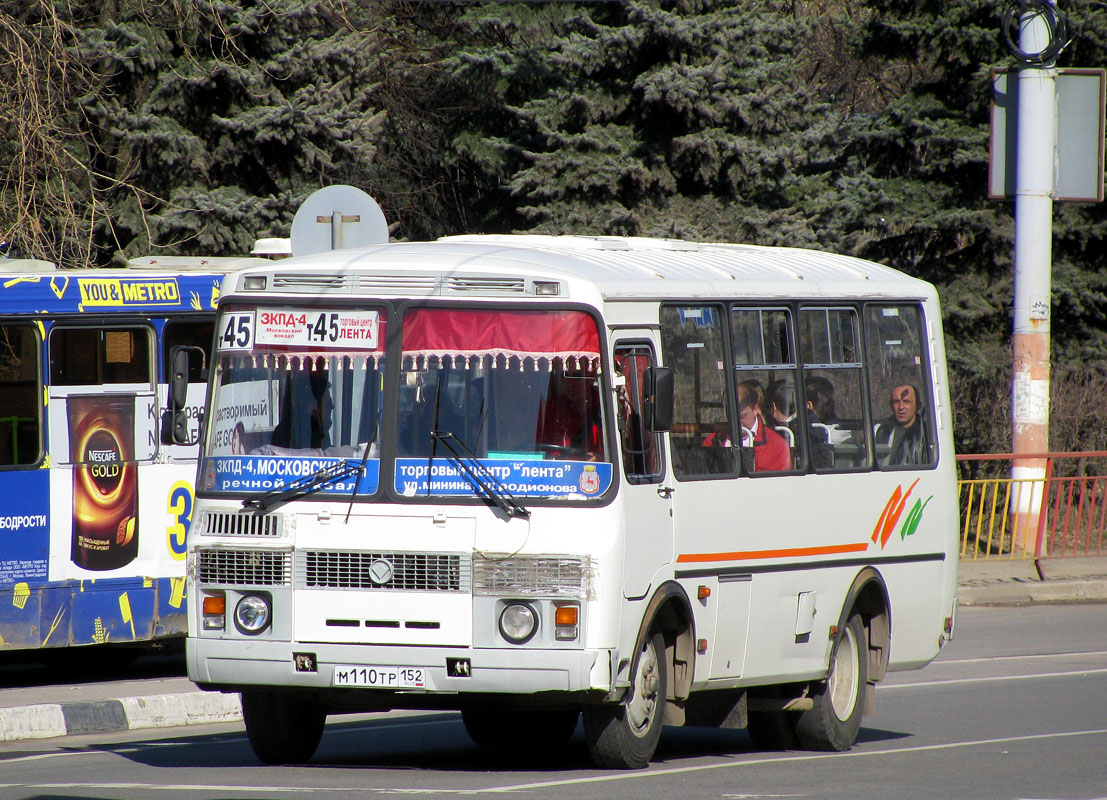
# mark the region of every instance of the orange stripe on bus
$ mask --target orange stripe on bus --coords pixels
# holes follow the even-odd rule
[[[735,560],[753,560],[839,554],[859,552],[864,552],[869,546],[868,541],[859,543],[816,547],[719,553],[682,554],[677,557],[677,563],[730,561]]]

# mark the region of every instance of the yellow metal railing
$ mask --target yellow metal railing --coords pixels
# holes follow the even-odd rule
[[[1014,454],[1002,454],[957,456],[962,468],[972,463],[992,473],[991,477],[961,478],[958,489],[961,525],[961,559],[967,561],[1001,559],[1028,559],[1050,557],[1107,555],[1107,475],[1087,473],[1105,470],[1107,451],[1020,455],[1019,460],[1036,459],[1045,464],[1042,478],[1015,478],[996,475],[999,471],[1009,474]]]

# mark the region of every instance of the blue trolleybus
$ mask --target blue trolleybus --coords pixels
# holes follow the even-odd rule
[[[193,481],[207,366],[220,283],[226,271],[255,259],[148,258],[114,270],[62,270],[45,261],[0,260],[0,650],[141,642],[184,634],[186,626],[184,591],[185,540],[193,509]],[[182,367],[188,354],[188,370],[171,393],[168,380],[175,354]]]

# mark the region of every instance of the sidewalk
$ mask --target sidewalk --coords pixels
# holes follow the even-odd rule
[[[964,606],[995,605],[1020,605],[1037,603],[1107,602],[1107,557],[1087,557],[1032,560],[961,561],[959,571],[959,603]]]
[[[92,684],[16,688],[0,691],[0,742],[60,737],[70,735],[241,721],[239,696],[199,691],[186,677],[148,681],[123,681]],[[1012,605],[1043,603],[1107,602],[1107,557],[1032,561],[961,561],[958,594],[961,606]]]

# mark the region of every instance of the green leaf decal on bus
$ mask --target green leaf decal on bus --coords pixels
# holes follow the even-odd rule
[[[901,540],[915,533],[921,519],[922,514],[925,507],[934,496],[930,496],[925,502],[917,499],[906,518],[900,532]]]

